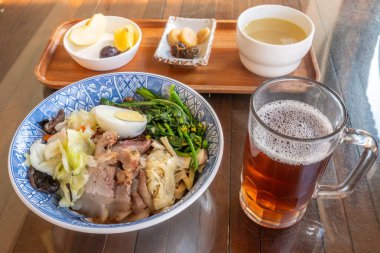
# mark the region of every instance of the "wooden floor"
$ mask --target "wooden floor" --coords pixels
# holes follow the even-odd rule
[[[216,178],[203,200],[212,205],[211,213],[203,213],[199,222],[208,226],[197,225],[194,229],[201,232],[190,236],[182,231],[183,238],[172,234],[173,228],[179,229],[176,219],[148,230],[117,235],[92,235],[73,232],[51,225],[28,210],[20,201],[13,190],[8,178],[7,163],[9,144],[18,125],[30,110],[52,91],[44,88],[36,79],[33,72],[52,31],[62,22],[76,18],[86,18],[97,12],[131,18],[166,18],[172,15],[176,16],[224,19],[236,19],[241,12],[251,6],[259,4],[283,4],[301,10],[310,16],[316,25],[316,32],[313,45],[321,71],[323,82],[342,96],[347,106],[349,114],[349,126],[366,130],[380,140],[380,0],[270,0],[264,1],[244,0],[166,0],[67,0],[63,1],[41,0],[0,0],[0,128],[2,132],[0,139],[0,252],[203,252],[207,251],[220,252],[380,252],[380,160],[375,163],[373,173],[364,180],[352,195],[342,200],[313,200],[303,220],[299,225],[288,230],[278,231],[263,229],[253,223],[243,214],[238,201],[243,143],[246,134],[249,103],[249,95],[204,95],[216,111],[224,128],[225,146],[223,162]],[[343,181],[358,161],[361,150],[351,146],[343,145],[335,152],[329,168],[323,178],[323,183],[332,184]],[[197,212],[204,210],[201,200],[187,212]],[[310,227],[319,233],[308,236],[307,231]],[[184,241],[185,236],[191,243]]]

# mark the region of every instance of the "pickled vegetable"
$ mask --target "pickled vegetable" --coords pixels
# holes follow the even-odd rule
[[[197,44],[197,36],[193,30],[187,27],[186,27],[182,29],[180,35],[180,41],[182,42],[188,47],[196,46]]]
[[[180,37],[181,30],[179,29],[172,29],[169,33],[167,37],[169,45],[171,46],[173,45],[180,40],[179,35]]]
[[[186,51],[186,45],[183,43],[179,41],[175,43],[171,46],[171,53],[174,57],[181,58],[182,58],[183,52],[185,49]]]
[[[210,29],[206,27],[198,31],[197,36],[197,40],[198,44],[200,44],[207,40],[210,34]]]
[[[173,56],[178,58],[193,59],[198,56],[199,50],[196,46],[190,47],[185,47],[187,46],[183,43],[179,41],[180,42],[177,42],[173,45],[171,47],[171,52]]]

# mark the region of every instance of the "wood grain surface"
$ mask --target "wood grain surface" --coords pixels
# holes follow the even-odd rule
[[[2,131],[0,141],[0,252],[187,252],[324,252],[329,253],[342,252],[380,252],[380,159],[375,163],[373,171],[361,183],[353,194],[342,200],[313,199],[301,222],[289,229],[279,230],[264,229],[253,223],[241,210],[238,198],[243,146],[246,134],[250,95],[204,94],[220,118],[225,138],[224,156],[219,172],[208,190],[197,202],[172,219],[148,229],[116,235],[99,235],[74,232],[53,225],[34,214],[23,205],[13,190],[9,180],[7,168],[8,148],[14,133],[21,121],[41,100],[55,90],[45,87],[34,77],[34,68],[38,63],[52,32],[61,24],[69,20],[86,18],[98,12],[108,15],[116,15],[134,19],[165,19],[172,15],[197,18],[215,18],[221,20],[235,20],[240,13],[251,6],[262,4],[282,4],[301,10],[312,19],[316,27],[313,46],[321,72],[321,81],[340,95],[346,103],[349,116],[349,126],[370,131],[379,142],[380,136],[380,41],[380,0],[231,0],[72,0],[56,1],[50,0],[0,0],[0,95],[0,124]],[[362,150],[350,145],[339,145],[322,179],[323,184],[336,184],[343,181],[355,166]],[[190,73],[186,83],[193,85]],[[230,76],[233,81],[239,80],[240,76]]]

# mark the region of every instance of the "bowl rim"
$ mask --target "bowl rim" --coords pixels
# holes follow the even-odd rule
[[[216,129],[220,131],[218,148],[220,151],[216,156],[215,163],[211,172],[207,177],[204,182],[194,194],[186,201],[177,206],[171,206],[174,207],[170,211],[156,214],[147,218],[127,223],[119,223],[120,226],[112,227],[85,227],[74,224],[72,224],[58,220],[42,212],[25,198],[19,189],[14,179],[12,169],[12,148],[14,145],[16,137],[22,126],[30,116],[48,100],[54,97],[58,93],[55,92],[44,99],[33,108],[25,117],[19,125],[14,134],[9,147],[8,158],[8,173],[13,188],[20,200],[33,212],[43,219],[53,224],[63,228],[79,232],[98,234],[111,234],[129,232],[153,226],[157,224],[165,221],[175,216],[187,208],[197,200],[208,188],[214,179],[220,167],[223,156],[224,146],[224,139],[223,130],[218,117],[211,105],[196,91],[187,85],[170,77],[144,72],[112,72],[86,78],[75,82],[62,88],[57,92],[63,92],[71,87],[79,85],[85,81],[105,76],[111,76],[120,74],[143,75],[147,75],[168,80],[191,91],[209,110],[215,122]],[[116,224],[107,224],[111,226]]]
[[[140,46],[142,39],[142,31],[139,25],[130,19],[119,16],[105,16],[106,20],[108,18],[113,18],[117,19],[124,20],[131,23],[139,32],[139,38],[132,48],[119,54],[115,56],[103,58],[85,57],[79,55],[74,51],[72,50],[68,44],[71,43],[68,38],[69,34],[73,28],[77,27],[87,22],[90,18],[82,20],[75,24],[66,31],[64,36],[63,39],[63,45],[65,49],[68,53],[69,55],[73,55],[77,58],[82,60],[96,62],[106,61],[111,59],[114,60],[121,58],[127,54],[132,52],[132,51]],[[87,46],[83,46],[81,47],[85,47]]]

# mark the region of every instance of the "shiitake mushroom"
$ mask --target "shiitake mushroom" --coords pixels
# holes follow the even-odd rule
[[[63,122],[65,118],[64,110],[60,109],[55,117],[50,120],[47,119],[43,120],[40,122],[39,123],[45,132],[49,134],[53,134],[56,133],[55,126],[59,123]]]
[[[194,46],[190,47],[186,47],[186,45],[180,41],[177,42],[171,46],[171,53],[174,57],[181,58],[189,59],[193,59],[198,56],[199,52],[199,51],[198,47]]]
[[[59,181],[55,179],[54,179],[49,175],[43,172],[41,172],[30,166],[28,170],[28,177],[30,182],[34,189],[47,193],[51,194],[56,192],[59,190],[60,186]]]
[[[194,46],[191,47],[187,48],[185,48],[187,49],[183,51],[183,58],[189,59],[193,59],[198,56],[199,51],[198,47]]]

